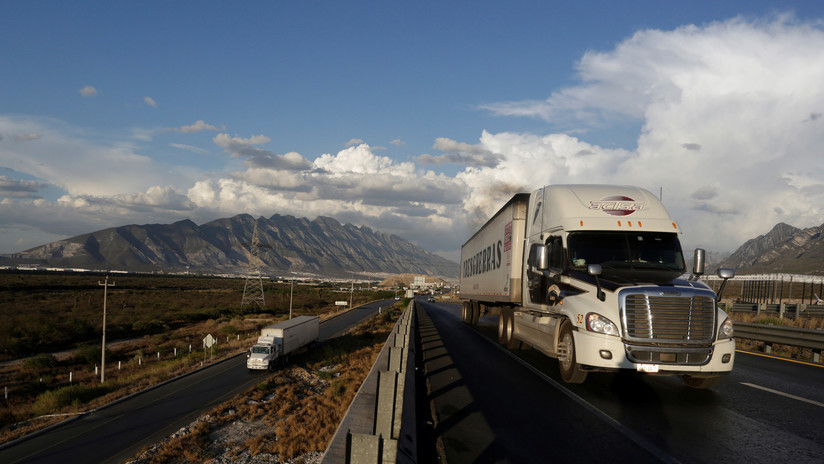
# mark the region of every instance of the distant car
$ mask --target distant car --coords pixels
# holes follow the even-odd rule
[[[429,296],[427,299],[428,302],[435,302],[435,298],[433,296]]]

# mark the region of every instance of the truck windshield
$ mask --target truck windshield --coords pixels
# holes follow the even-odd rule
[[[270,353],[269,348],[270,347],[264,346],[253,346],[252,349],[252,353],[259,354],[268,354]]]
[[[567,239],[568,254],[573,267],[585,269],[588,264],[600,264],[606,273],[612,270],[624,275],[626,270],[643,270],[671,272],[679,275],[684,273],[685,266],[679,241],[675,233],[651,232],[628,232],[595,231],[591,232],[571,232]]]

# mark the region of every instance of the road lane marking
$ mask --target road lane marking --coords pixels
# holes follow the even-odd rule
[[[796,363],[815,367],[824,368],[824,364],[819,364],[788,358],[772,355],[743,350],[737,349],[736,350],[737,353],[746,354],[764,357],[768,358]]]
[[[765,387],[754,384],[743,382],[740,384],[775,394],[804,402],[821,407],[824,407],[824,403],[819,402],[787,393]]]

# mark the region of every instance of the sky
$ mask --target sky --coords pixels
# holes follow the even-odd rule
[[[801,228],[824,224],[824,1],[501,1],[324,1],[28,2],[0,1],[0,253],[11,253],[108,227],[192,220],[199,224],[244,213],[260,216],[328,217],[402,237],[457,262],[461,244],[514,194],[552,184],[603,183],[641,186],[659,195],[682,230],[683,247],[728,252],[782,222]]]

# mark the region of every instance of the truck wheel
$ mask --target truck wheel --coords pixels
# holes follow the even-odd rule
[[[502,308],[500,311],[498,327],[498,331],[499,343],[503,345],[508,345],[510,341],[509,337],[511,333],[508,329],[508,320],[512,318],[512,310],[507,308]]]
[[[515,332],[515,322],[514,311],[510,310],[509,315],[505,329],[507,334],[508,341],[507,348],[514,350],[521,349],[521,341],[515,338],[514,334]]]
[[[470,302],[464,302],[462,303],[461,308],[461,319],[463,323],[468,324],[470,323],[470,316],[469,318],[470,310]]]
[[[583,383],[587,376],[587,372],[581,369],[581,367],[577,362],[572,326],[569,322],[563,322],[561,328],[557,351],[561,376],[565,382],[574,384]]]
[[[685,383],[689,386],[696,389],[707,389],[715,387],[719,383],[721,379],[721,375],[709,377],[696,377],[689,375],[683,375],[682,378]]]
[[[473,302],[471,305],[470,319],[469,324],[472,325],[477,325],[480,315],[481,305],[477,302]]]

